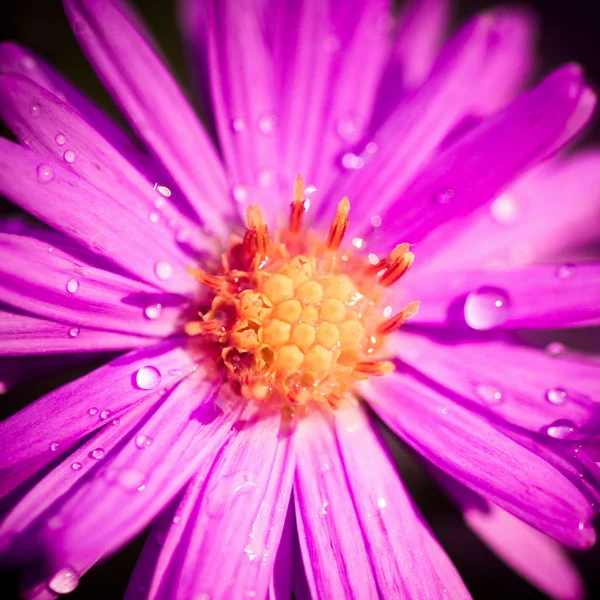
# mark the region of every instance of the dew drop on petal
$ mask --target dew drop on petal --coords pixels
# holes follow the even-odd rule
[[[234,118],[231,123],[232,130],[237,133],[239,133],[245,130],[246,129],[246,125],[244,119],[240,118]]]
[[[63,567],[54,574],[48,581],[48,588],[53,592],[57,594],[67,594],[75,590],[79,583],[79,577],[75,571],[75,570],[70,567]]]
[[[135,443],[136,447],[140,449],[144,449],[151,445],[152,441],[148,436],[141,434],[137,436],[136,435]]]
[[[154,206],[159,210],[161,210],[165,205],[165,199],[162,197],[157,197],[154,201]]]
[[[271,134],[274,130],[277,124],[277,117],[272,114],[268,114],[260,117],[258,123],[258,127],[261,132],[267,135]]]
[[[112,421],[112,425],[114,426],[118,426],[120,423],[120,419],[117,418]]]
[[[466,322],[472,329],[479,330],[488,330],[503,324],[508,320],[511,312],[511,303],[507,293],[498,288],[488,287],[484,287],[468,294],[464,304],[464,317]]]
[[[454,191],[451,189],[446,189],[439,192],[434,195],[434,201],[438,204],[442,204],[444,205],[449,203],[454,197]]]
[[[156,367],[148,365],[143,367],[137,371],[135,378],[138,388],[146,390],[153,389],[160,384],[162,377],[160,371]]]
[[[77,471],[81,469],[82,465],[80,462],[74,462],[73,464],[72,462],[71,468],[73,471]]]
[[[80,331],[81,330],[77,327],[73,327],[71,328],[70,328],[68,333],[70,338],[75,338],[79,335]]]
[[[342,166],[347,169],[352,169],[356,170],[361,168],[365,165],[363,159],[359,156],[351,152],[350,152],[343,155],[342,160]]]
[[[66,137],[65,135],[61,133],[57,133],[55,137],[55,141],[57,145],[62,146],[66,143]]]
[[[74,162],[76,156],[74,151],[69,149],[68,151],[67,149],[63,155],[64,160],[68,163],[70,164]]]
[[[566,390],[562,388],[553,388],[547,390],[545,394],[546,400],[552,404],[557,405],[562,405],[566,403],[568,399],[568,394]]]
[[[370,141],[372,142],[367,143],[365,147],[365,152],[370,155],[372,155],[376,153],[378,149],[378,146],[376,142]]]
[[[392,306],[389,306],[389,305],[384,308],[383,313],[384,318],[388,318],[392,316],[393,310]]]
[[[41,110],[39,105],[37,104],[33,104],[30,108],[30,113],[33,117],[37,117],[41,114]]]
[[[154,270],[155,274],[157,278],[163,281],[169,280],[173,274],[173,268],[170,263],[160,260],[155,263]]]
[[[559,419],[544,429],[548,436],[557,439],[563,439],[568,437],[569,435],[577,430],[577,426],[573,422],[566,419]]]
[[[50,450],[54,452],[55,451],[59,448],[59,443],[55,442],[52,442],[50,446]]]
[[[326,500],[324,502],[323,500],[321,511],[323,515],[327,514],[329,509],[330,503]]]
[[[379,509],[384,510],[387,506],[387,502],[384,497],[379,497],[377,501],[377,506],[378,504]]]
[[[556,275],[559,279],[564,280],[572,278],[576,272],[576,266],[573,264],[565,264],[558,267],[556,271]]]
[[[160,303],[148,305],[144,310],[145,317],[151,320],[155,320],[155,319],[159,318],[162,312],[162,305]]]
[[[88,410],[88,413],[93,416],[94,415],[98,413],[98,408],[94,407],[93,407]]]
[[[78,290],[80,285],[78,280],[74,278],[72,278],[67,282],[66,287],[67,291],[72,294],[76,293]]]
[[[372,226],[376,228],[382,225],[382,220],[380,216],[378,215],[376,215],[371,218],[371,222]]]
[[[503,404],[504,400],[503,394],[496,386],[488,384],[480,384],[476,386],[476,392],[479,397],[486,405],[493,406]]]
[[[513,196],[507,193],[503,193],[496,198],[491,204],[489,209],[491,217],[498,223],[504,225],[508,225],[517,221],[519,216],[518,204]]]
[[[104,420],[108,418],[111,414],[111,411],[107,410],[102,410],[99,416],[99,418]]]
[[[182,517],[179,515],[175,515],[172,520],[173,524],[177,524],[181,521]]]
[[[248,196],[248,187],[241,185],[235,185],[232,189],[232,196],[236,202],[242,203],[247,200]]]
[[[97,460],[104,458],[105,454],[105,453],[104,449],[100,448],[96,448],[90,453],[91,457]]]
[[[163,197],[169,198],[172,194],[171,190],[166,186],[160,185],[155,184],[155,190],[159,192]]]
[[[159,214],[156,212],[152,212],[150,213],[149,214],[149,220],[152,224],[156,224],[159,222],[160,218]]]
[[[566,349],[564,345],[558,342],[553,342],[548,344],[546,348],[546,353],[553,357],[561,357],[565,355]]]
[[[48,183],[54,179],[54,172],[51,166],[47,164],[40,164],[37,168],[37,178],[40,183]]]

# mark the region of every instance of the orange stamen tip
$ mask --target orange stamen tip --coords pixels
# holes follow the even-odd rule
[[[246,257],[250,262],[257,255],[264,257],[268,256],[270,251],[270,240],[267,227],[264,221],[260,208],[255,205],[250,205],[246,212],[247,230],[244,236],[243,245]]]
[[[334,251],[338,249],[340,246],[349,224],[349,220],[348,216],[350,211],[350,203],[347,197],[345,197],[339,202],[337,213],[329,232],[327,243],[327,248]]]
[[[185,331],[188,336],[207,335],[212,335],[223,332],[223,325],[216,321],[196,321],[192,322],[185,323]]]
[[[407,320],[417,314],[421,302],[416,301],[408,304],[401,312],[382,322],[377,328],[377,333],[384,335],[387,335],[397,329]]]
[[[389,287],[400,279],[410,268],[414,262],[415,256],[412,252],[409,251],[409,244],[404,243],[397,246],[389,255],[387,268],[380,278],[379,283],[384,287]]]
[[[304,209],[304,190],[305,188],[303,179],[300,174],[298,174],[294,184],[294,196],[290,211],[289,226],[290,233],[299,233],[302,228],[302,224]]]
[[[191,275],[200,283],[204,286],[215,290],[219,290],[223,289],[225,281],[221,277],[210,274],[199,268],[193,267],[188,269]]]
[[[395,368],[393,363],[389,361],[362,361],[357,363],[355,368],[359,372],[367,375],[378,376],[382,376],[393,372]]]

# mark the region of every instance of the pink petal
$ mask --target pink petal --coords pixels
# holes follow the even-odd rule
[[[480,17],[463,27],[447,45],[428,79],[415,93],[410,95],[401,103],[373,136],[371,150],[365,149],[357,168],[350,169],[336,184],[322,210],[324,220],[328,221],[333,217],[339,200],[345,195],[349,195],[352,205],[349,235],[358,234],[364,230],[370,218],[392,204],[402,193],[431,157],[441,142],[464,115],[469,113],[473,103],[472,88],[484,67],[485,51],[490,38],[494,35],[493,22],[489,17]]]
[[[19,75],[9,74],[0,77],[0,113],[4,121],[24,144],[45,158],[69,168],[126,207],[147,223],[152,223],[153,234],[165,246],[174,245],[177,238],[168,223],[177,220],[179,231],[185,230],[189,240],[201,249],[208,242],[197,221],[193,221],[180,212],[178,207],[186,203],[173,194],[167,200],[156,190],[157,182],[149,179],[129,161],[130,152],[123,154],[98,132],[95,127],[78,114],[72,107],[32,81]],[[160,170],[154,164],[151,176],[159,177]],[[35,116],[31,117],[35,106]]]
[[[446,568],[438,566],[437,554],[431,555],[428,550],[430,533],[422,517],[417,511],[399,478],[393,462],[376,431],[373,424],[360,406],[353,406],[336,413],[336,428],[337,438],[356,512],[366,539],[369,555],[376,558],[372,562],[381,596],[387,598],[421,597],[426,598],[445,598],[448,584],[456,585],[456,575],[452,575],[449,582],[442,574]],[[456,598],[466,598],[469,594],[462,583]]]
[[[381,79],[370,129],[376,130],[396,108],[407,93],[417,88],[426,80],[437,57],[449,24],[450,0],[412,0],[403,4],[395,28],[394,41],[390,59]]]
[[[115,350],[123,350],[155,343],[156,339],[135,335],[75,326],[44,319],[25,314],[15,310],[0,307],[0,356],[21,356],[62,353],[67,354],[83,352],[91,352]]]
[[[546,156],[554,147],[563,134],[566,122],[576,109],[584,89],[582,72],[572,65],[558,70],[531,91],[520,96],[505,109],[486,119],[436,157],[395,204],[382,217],[383,225],[377,230],[381,238],[371,244],[373,252],[388,250],[399,240],[415,243],[422,240],[438,226],[461,218],[493,198],[517,176],[527,168]]]
[[[597,429],[600,363],[578,355],[554,357],[536,348],[517,344],[508,339],[487,337],[470,337],[425,335],[403,329],[390,340],[389,350],[401,360],[441,385],[464,398],[473,409],[493,419],[504,420],[518,426],[535,432],[544,431],[556,421],[566,419],[572,422],[578,435],[584,435],[588,424],[592,434]]]
[[[124,276],[86,264],[86,253],[81,257],[62,250],[60,246],[49,246],[47,242],[30,237],[0,233],[0,300],[26,311],[49,319],[81,327],[103,329],[135,334],[166,337],[181,328],[177,320],[185,306],[184,298],[164,293],[148,285],[134,281]]]
[[[99,469],[53,507],[44,521],[40,522],[37,537],[41,545],[41,553],[47,572],[52,573],[68,565],[80,575],[103,556],[114,551],[142,530],[175,496],[205,462],[212,460],[225,441],[239,413],[234,407],[223,412],[214,402],[219,385],[207,380],[207,373],[200,369],[178,384],[148,420],[139,424],[125,443],[120,445],[104,459]],[[52,528],[56,518],[60,520],[59,527]]]
[[[162,530],[161,538],[165,541],[148,586],[147,598],[200,597],[204,594],[216,598],[254,596],[264,598],[267,594],[273,566],[287,511],[292,480],[294,462],[290,452],[290,438],[280,434],[281,418],[277,415],[251,420],[234,434],[207,473],[195,478],[175,512],[179,519]],[[133,584],[129,589],[128,598],[137,598]],[[146,568],[146,578],[152,573]],[[144,571],[144,565],[139,564],[140,571]]]
[[[413,376],[397,372],[385,377],[364,389],[366,397],[387,424],[410,445],[428,460],[468,487],[535,527],[554,537],[565,544],[577,547],[588,547],[595,542],[595,533],[589,522],[593,512],[588,501],[579,488],[560,471],[542,458],[511,439],[498,429],[452,399],[417,381]]]
[[[214,111],[220,142],[227,165],[234,198],[240,205],[242,217],[248,204],[260,204],[272,224],[277,213],[281,216],[281,207],[289,205],[290,199],[280,197],[275,169],[277,165],[277,109],[273,78],[273,61],[261,25],[261,15],[256,0],[213,0],[207,3],[207,57]]]
[[[592,325],[600,323],[600,263],[582,264],[539,265],[509,270],[446,270],[438,272],[426,271],[422,277],[416,276],[408,279],[402,290],[402,296],[421,301],[419,312],[411,322],[437,326],[464,325],[465,321],[475,329],[505,328],[516,329],[553,329]],[[494,317],[494,307],[485,302],[485,298],[501,298],[502,305],[495,311],[503,315]]]
[[[12,450],[0,456],[1,484],[3,494],[7,492],[30,475],[33,470],[39,469],[67,451],[72,444],[104,425],[102,414],[117,418],[140,402],[146,403],[157,398],[163,386],[170,385],[181,377],[181,369],[190,368],[191,359],[181,345],[181,340],[171,340],[126,354],[87,375],[67,384],[36,401],[0,424],[0,446]],[[58,444],[55,450],[50,447],[53,443]],[[143,388],[139,388],[138,381],[142,382]],[[9,478],[11,482],[11,488],[6,482]]]
[[[232,215],[230,203],[222,201],[226,198],[225,174],[218,158],[209,140],[177,84],[147,41],[150,37],[146,31],[141,30],[139,21],[130,17],[131,9],[123,10],[108,0],[64,0],[65,10],[80,44],[96,70],[140,136],[163,163],[206,225],[217,232],[224,233],[224,219]]]
[[[116,263],[129,272],[152,284],[167,290],[182,293],[191,292],[197,288],[186,269],[192,261],[184,256],[172,243],[165,244],[153,234],[151,222],[134,213],[125,206],[70,171],[67,163],[63,166],[45,159],[6,140],[0,138],[0,191],[13,201],[36,217],[79,241],[83,246]]]

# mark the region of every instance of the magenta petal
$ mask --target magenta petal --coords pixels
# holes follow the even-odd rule
[[[402,290],[403,296],[418,299],[421,303],[419,312],[411,322],[436,326],[464,324],[464,318],[474,329],[487,329],[491,327],[517,329],[553,329],[592,325],[600,323],[600,264],[596,263],[583,264],[539,265],[510,270],[482,270],[426,272],[422,277],[416,276],[408,279]],[[491,314],[494,309],[475,309],[486,304],[476,298],[483,298],[486,293],[503,298],[506,314],[496,320]],[[464,305],[465,315],[453,313]],[[475,307],[471,312],[469,306]],[[487,317],[480,316],[485,312]]]
[[[600,376],[600,363],[577,355],[554,357],[539,349],[514,343],[507,339],[472,337],[444,338],[433,333],[429,335],[403,330],[390,340],[390,350],[398,358],[441,385],[468,400],[481,413],[536,432],[545,430],[558,419],[567,419],[573,423],[579,435],[585,435],[587,423],[592,434],[596,431],[599,408],[597,395]]]
[[[181,346],[181,340],[164,341],[149,348],[137,350],[116,359],[104,366],[42,397],[0,424],[0,439],[2,447],[11,449],[10,453],[0,454],[0,468],[3,494],[9,491],[6,479],[11,479],[13,486],[22,481],[31,473],[22,471],[30,464],[39,469],[67,451],[72,444],[104,425],[103,412],[116,418],[140,402],[147,402],[157,398],[162,386],[174,384],[181,376],[181,369],[190,368],[192,360]],[[143,383],[143,389],[138,386],[138,378]],[[53,443],[58,444],[55,450],[51,447]]]
[[[0,300],[21,309],[45,318],[84,328],[104,329],[140,335],[167,336],[179,329],[178,318],[185,306],[184,298],[163,293],[152,287],[107,270],[88,265],[81,257],[62,250],[60,246],[49,246],[47,242],[30,237],[0,233]]]
[[[225,175],[216,153],[193,111],[170,74],[147,41],[150,37],[147,32],[141,31],[139,21],[127,18],[131,11],[119,8],[125,3],[114,4],[108,0],[64,0],[65,10],[80,44],[98,73],[139,134],[165,166],[207,226],[221,233],[224,231],[224,218],[232,214],[231,206],[227,201]]]
[[[277,415],[250,421],[239,429],[221,451],[209,472],[195,479],[176,510],[177,522],[171,522],[163,532],[164,546],[157,563],[149,586],[147,598],[169,599],[174,597],[195,598],[204,595],[216,598],[240,598],[252,591],[259,599],[266,596],[273,566],[287,511],[292,481],[294,462],[290,452],[290,437],[280,437],[281,418]],[[130,587],[128,598],[135,598],[135,588]]]
[[[573,66],[567,66],[555,72],[531,91],[520,96],[503,110],[486,119],[437,156],[382,218],[381,239],[372,246],[374,252],[390,249],[398,240],[417,243],[442,224],[464,216],[492,199],[518,175],[556,149],[557,142],[562,139],[567,122],[574,112],[585,89],[581,70]]]
[[[155,338],[75,326],[36,317],[5,308],[0,308],[0,356],[24,356],[44,354],[91,352],[118,350],[123,350],[155,343]]]
[[[185,270],[189,265],[173,243],[165,244],[154,236],[151,223],[70,171],[68,167],[44,159],[35,153],[20,147],[4,139],[0,139],[0,191],[13,201],[36,217],[79,241],[85,247],[109,259],[144,280],[164,289],[181,293],[195,289],[194,281]]]
[[[531,452],[470,410],[419,382],[412,375],[396,372],[365,388],[364,393],[374,408],[392,429],[429,461],[468,487],[535,527],[554,537],[565,544],[577,547],[588,547],[595,542],[595,530],[588,524],[594,512],[581,490],[560,471],[535,453]]]
[[[456,576],[452,575],[447,582],[436,555],[431,555],[428,550],[430,533],[420,514],[416,510],[400,480],[392,460],[363,409],[358,406],[339,411],[336,417],[336,428],[337,438],[356,512],[365,537],[370,556],[374,557],[372,564],[376,577],[378,590],[383,598],[446,598],[444,590],[449,584],[455,584]],[[459,597],[464,598],[470,596],[463,584]],[[334,515],[336,500],[332,498],[332,510]]]
[[[104,458],[101,467],[63,499],[58,506],[54,505],[48,519],[40,523],[37,537],[41,544],[41,553],[48,572],[69,566],[81,574],[103,556],[115,550],[142,530],[175,496],[206,461],[211,461],[226,439],[239,412],[235,407],[223,412],[214,402],[217,389],[207,378],[207,374],[200,369],[178,384],[149,419],[141,423],[125,443],[118,446]]]

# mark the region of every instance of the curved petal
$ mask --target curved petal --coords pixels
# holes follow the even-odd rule
[[[83,352],[92,352],[116,350],[123,350],[155,343],[155,338],[146,337],[123,333],[79,327],[40,318],[5,308],[0,308],[0,356],[23,356],[53,354],[61,353],[68,354]]]
[[[146,403],[158,397],[163,388],[158,386],[170,385],[181,377],[182,370],[190,369],[193,361],[182,346],[180,340],[171,340],[125,354],[85,376],[63,386],[39,399],[0,424],[0,445],[4,448],[10,448],[10,452],[0,455],[1,485],[4,494],[24,480],[33,472],[40,469],[67,451],[73,444],[102,426],[108,416],[116,419],[140,402]]]
[[[125,11],[108,0],[64,0],[65,10],[80,44],[98,73],[141,137],[163,163],[207,227],[221,234],[225,232],[224,219],[232,215],[231,204],[222,201],[227,197],[224,171],[208,138],[178,86],[147,41],[148,33],[139,30],[139,22],[128,19],[130,10]]]
[[[181,293],[190,293],[197,287],[185,269],[192,263],[172,243],[164,244],[154,236],[151,222],[134,214],[125,206],[70,171],[66,162],[64,166],[44,159],[37,154],[6,140],[0,138],[0,191],[13,201],[36,217],[79,241],[83,246],[119,265],[127,271],[160,288]]]
[[[554,537],[565,544],[577,547],[588,547],[595,542],[595,532],[589,524],[593,511],[583,492],[561,472],[542,458],[511,439],[499,430],[450,398],[419,382],[412,375],[396,372],[364,388],[365,395],[384,421],[410,445],[428,460],[460,482],[535,527]]]
[[[182,297],[162,292],[148,285],[134,281],[119,274],[90,265],[59,247],[49,245],[44,241],[30,237],[0,233],[0,300],[21,309],[45,318],[81,327],[103,329],[134,334],[165,337],[181,328],[177,321],[186,304]]]
[[[517,344],[508,339],[481,335],[474,336],[446,335],[410,331],[406,328],[390,339],[389,350],[399,359],[446,388],[471,402],[473,409],[494,419],[504,420],[517,426],[537,432],[544,431],[556,421],[566,419],[572,422],[577,433],[583,435],[588,431],[593,435],[597,429],[600,410],[600,362],[577,356],[554,357],[536,348]]]
[[[360,407],[351,407],[336,415],[336,424],[332,426],[325,415],[315,415],[298,424],[294,439],[297,450],[295,494],[299,539],[311,597],[328,598],[415,597],[444,598],[444,583],[436,575],[436,565],[429,559],[424,538],[426,527],[416,513],[380,440]],[[464,587],[459,598],[469,596]]]
[[[178,519],[160,534],[164,545],[152,574],[147,573],[147,598],[200,597],[204,594],[216,598],[237,598],[245,595],[263,598],[267,595],[273,564],[286,516],[291,488],[294,464],[289,436],[280,437],[281,420],[279,414],[248,422],[238,430],[221,451],[209,472],[195,478],[176,511]],[[135,598],[135,589],[130,585],[128,598]]]
[[[173,245],[182,238],[181,232],[186,231],[186,241],[201,249],[207,245],[207,235],[202,232],[198,221],[193,221],[180,211],[185,201],[177,200],[177,191],[166,199],[159,191],[171,192],[164,186],[158,186],[157,181],[152,181],[129,160],[131,153],[123,154],[114,146],[95,128],[95,124],[87,121],[71,106],[29,79],[15,74],[0,75],[0,115],[4,121],[24,144],[45,158],[68,167],[73,172],[81,176],[124,206],[137,216],[152,224],[153,234],[165,246]],[[177,221],[178,235],[168,225]],[[158,177],[156,165],[151,175]],[[31,117],[35,106],[34,118]]]
[[[484,120],[438,155],[382,217],[382,226],[377,229],[378,238],[371,236],[372,252],[387,251],[398,241],[419,242],[439,226],[465,216],[493,198],[517,176],[555,150],[556,143],[563,136],[566,123],[576,109],[580,98],[585,89],[581,69],[571,65],[555,72],[532,90],[520,96],[503,110]]]
[[[103,556],[115,550],[142,530],[154,516],[168,504],[205,462],[211,462],[224,443],[239,412],[234,407],[224,412],[215,405],[215,397],[218,393],[219,383],[208,381],[206,371],[199,369],[176,386],[152,415],[138,426],[126,440],[103,458],[101,466],[69,493],[40,520],[31,545],[37,548],[46,573],[51,576],[67,566],[80,575]]]
[[[582,264],[538,265],[509,270],[426,271],[421,277],[408,278],[401,291],[403,297],[418,298],[421,304],[417,314],[410,323],[440,326],[465,326],[465,321],[475,329],[503,328],[516,329],[554,329],[600,324],[600,263],[583,263]],[[494,306],[484,301],[485,297],[502,299],[502,304],[498,311],[503,313],[502,317],[494,318]]]

